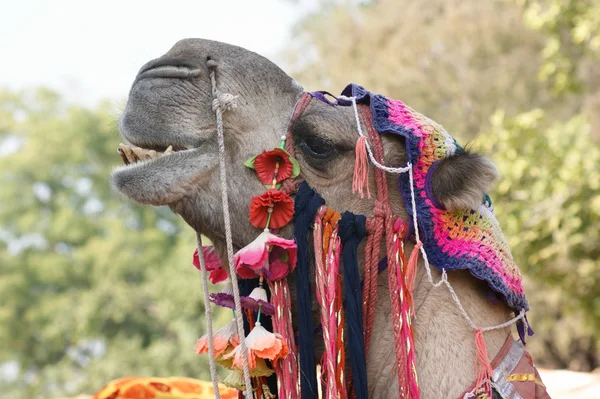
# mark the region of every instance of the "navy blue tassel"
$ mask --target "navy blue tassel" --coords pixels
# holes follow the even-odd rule
[[[339,234],[342,244],[342,252],[344,287],[344,306],[346,314],[346,328],[348,335],[348,353],[350,358],[354,391],[357,399],[367,399],[367,384],[366,361],[364,345],[362,310],[362,295],[360,277],[358,268],[357,249],[359,243],[366,234],[365,224],[366,220],[365,216],[344,212],[339,223]]]
[[[312,230],[316,213],[325,202],[322,197],[309,187],[306,182],[302,182],[295,197],[294,230],[294,236],[297,246],[297,261],[295,273],[296,278],[298,325],[299,332],[298,337],[300,372],[302,399],[316,399],[318,395],[316,373],[316,361],[314,351],[313,324],[312,315],[312,300],[310,279],[309,240],[309,234]]]

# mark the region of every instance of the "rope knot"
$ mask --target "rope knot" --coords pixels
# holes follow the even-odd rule
[[[213,99],[212,106],[213,111],[215,111],[219,108],[221,108],[221,111],[224,112],[231,110],[237,107],[235,100],[238,96],[235,96],[229,93],[218,93],[218,95]]]
[[[390,217],[391,217],[392,213],[391,206],[387,201],[382,201],[378,199],[374,202],[373,217],[378,218],[386,219]]]

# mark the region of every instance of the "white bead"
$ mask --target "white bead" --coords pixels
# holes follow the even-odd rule
[[[281,138],[282,141],[284,141],[288,138],[287,137],[286,135],[282,135]]]

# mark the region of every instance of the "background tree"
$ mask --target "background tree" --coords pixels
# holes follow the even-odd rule
[[[538,365],[588,371],[599,366],[600,320],[600,232],[600,158],[597,139],[600,121],[600,3],[592,0],[512,0],[508,1],[434,0],[423,4],[408,0],[344,1],[320,1],[320,7],[296,27],[295,41],[286,55],[296,78],[310,89],[327,89],[335,93],[351,82],[402,100],[440,123],[464,142],[477,136],[478,145],[490,154],[499,168],[502,178],[492,194],[501,225],[511,241],[514,256],[526,276],[526,288],[533,309],[530,318],[538,333],[529,343]]]
[[[489,126],[489,116],[498,108],[505,109],[509,115],[513,115],[534,103],[544,105],[553,100],[536,80],[544,41],[542,36],[528,28],[523,21],[521,8],[505,1],[453,0],[432,0],[425,4],[408,0],[382,0],[359,2],[321,1],[322,6],[296,27],[294,41],[289,47],[287,58],[293,76],[309,89],[325,89],[338,94],[347,83],[354,82],[394,98],[400,98],[435,120],[442,121],[447,129],[469,139]]]
[[[193,350],[196,339],[203,329],[203,305],[200,301],[200,279],[190,262],[195,240],[192,232],[167,209],[134,206],[111,190],[109,178],[112,167],[120,162],[116,149],[119,138],[109,103],[90,109],[65,104],[56,93],[41,89],[16,93],[0,92],[0,245],[0,371],[0,389],[2,397],[27,398],[95,391],[111,379],[128,375],[139,375],[208,377],[205,359],[196,356]]]
[[[600,3],[593,0],[431,0],[425,4],[407,0],[340,1],[320,0],[317,9],[295,28],[293,40],[283,56],[287,61],[285,68],[309,89],[327,89],[335,93],[351,82],[402,100],[441,123],[463,141],[472,139],[493,157],[503,177],[492,194],[502,227],[510,240],[514,255],[526,277],[526,287],[533,310],[530,317],[537,334],[529,343],[539,365],[584,370],[598,368],[600,331],[600,157],[598,144],[600,125]],[[53,397],[94,391],[109,380],[126,375],[177,375],[208,378],[206,360],[193,354],[195,339],[204,329],[199,277],[190,262],[195,240],[191,230],[167,209],[134,206],[111,190],[108,175],[119,159],[115,149],[119,139],[111,103],[88,109],[65,103],[57,93],[43,89],[18,92],[0,91],[0,340],[0,390],[3,398]]]

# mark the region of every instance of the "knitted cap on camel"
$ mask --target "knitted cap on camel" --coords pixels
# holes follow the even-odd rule
[[[486,281],[491,289],[496,292],[506,304],[517,312],[529,309],[522,284],[522,278],[518,268],[514,262],[508,245],[495,216],[490,198],[486,193],[478,209],[451,211],[445,210],[432,195],[427,186],[428,172],[434,170],[437,161],[462,150],[455,140],[441,126],[413,110],[400,101],[389,99],[381,95],[370,93],[360,86],[351,83],[343,90],[342,95],[356,98],[357,103],[371,105],[373,127],[381,134],[396,134],[405,138],[408,159],[413,166],[413,175],[418,224],[419,233],[430,263],[438,269],[455,270],[468,270],[476,278]],[[400,189],[403,195],[407,211],[412,215],[411,191],[409,173],[401,173],[400,178]]]

